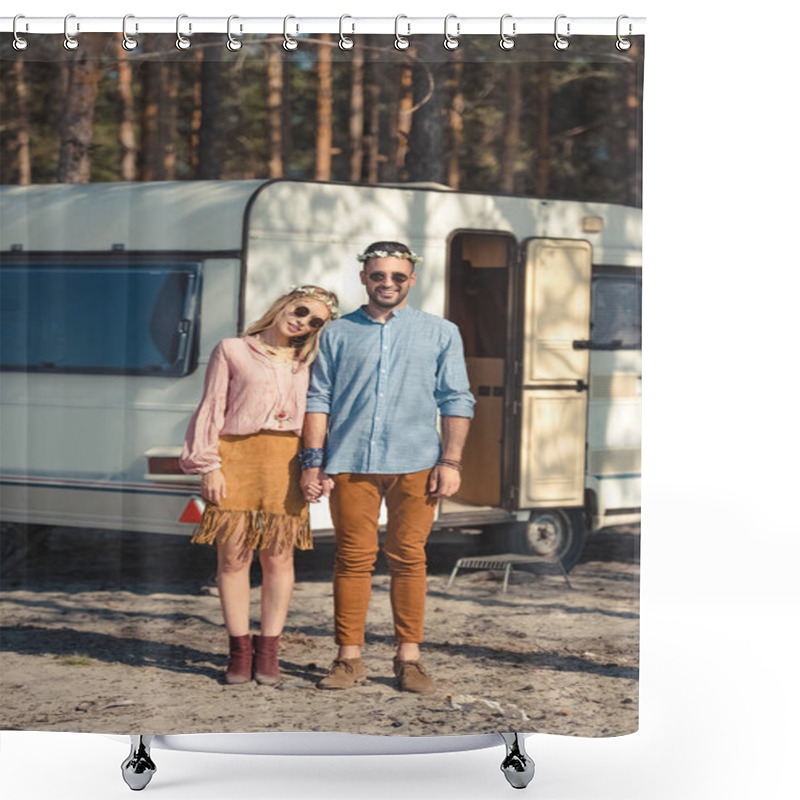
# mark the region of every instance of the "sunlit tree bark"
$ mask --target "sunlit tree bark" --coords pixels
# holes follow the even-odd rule
[[[350,142],[350,181],[356,183],[361,182],[364,156],[365,86],[365,72],[364,51],[360,48],[354,48],[352,55],[352,72],[350,102],[349,134]]]
[[[24,71],[24,61],[20,59],[14,63],[14,70],[17,106],[16,133],[16,152],[18,172],[17,181],[20,185],[29,185],[32,180],[32,173],[30,147],[30,135],[28,113],[28,105],[27,88]]]
[[[267,45],[267,126],[268,154],[268,176],[273,179],[278,179],[284,177],[283,107],[284,70],[280,44],[276,43]]]
[[[119,130],[120,156],[120,176],[123,181],[134,181],[136,177],[136,151],[134,122],[135,118],[134,95],[132,81],[132,70],[127,51],[120,47],[118,59],[118,85],[122,108]]]
[[[379,180],[380,146],[381,141],[380,130],[380,113],[381,85],[380,81],[381,67],[378,50],[372,49],[369,53],[369,63],[366,72],[366,112],[367,126],[365,136],[365,145],[367,166],[366,171],[366,181],[371,184],[376,184]],[[374,40],[367,38],[370,42]]]
[[[447,184],[456,190],[460,187],[461,179],[461,160],[464,144],[464,97],[462,85],[463,71],[462,50],[455,50],[453,54],[453,75],[450,83],[451,95],[448,117],[450,147],[447,162]]]
[[[318,74],[317,103],[316,145],[316,157],[315,180],[325,181],[330,180],[331,174],[333,135],[333,83],[331,49],[328,44],[319,44],[318,49],[318,62],[317,66]],[[320,34],[319,38],[326,42],[330,42],[330,34]]]
[[[86,36],[78,49],[71,54],[68,69],[68,82],[60,134],[61,138],[57,178],[61,183],[88,183],[91,175],[91,152],[94,114],[100,76],[100,56],[103,39],[95,36]]]
[[[393,101],[390,106],[390,147],[387,168],[387,181],[395,181],[399,179],[405,167],[412,121],[412,109],[414,104],[413,85],[413,72],[411,66],[407,64],[402,64],[397,71],[397,84],[393,87],[394,93]]]
[[[202,123],[202,72],[204,57],[204,48],[196,47],[193,55],[195,64],[194,79],[192,86],[192,113],[190,127],[190,146],[189,161],[192,177],[198,177],[199,173],[200,153],[200,134]]]

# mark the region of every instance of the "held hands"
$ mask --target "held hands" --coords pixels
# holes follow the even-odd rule
[[[302,491],[306,500],[310,503],[319,503],[322,497],[329,497],[334,485],[333,479],[318,468],[310,468],[303,470],[300,483]]]
[[[433,497],[450,497],[457,493],[461,484],[461,476],[459,470],[442,464],[437,464],[433,469],[430,476],[428,484],[428,492]]]
[[[225,479],[220,469],[215,469],[202,475],[201,492],[202,497],[214,505],[219,505],[222,499],[226,497],[226,486]]]

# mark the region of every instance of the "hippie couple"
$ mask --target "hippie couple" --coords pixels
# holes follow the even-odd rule
[[[337,544],[333,583],[336,656],[326,676],[317,684],[320,689],[348,689],[367,680],[361,652],[378,543],[378,518],[382,499],[389,517],[383,549],[388,565],[396,647],[394,671],[400,689],[424,694],[436,689],[420,660],[426,593],[425,547],[439,498],[453,496],[460,487],[461,457],[475,402],[470,392],[460,335],[454,323],[407,306],[407,294],[417,281],[416,264],[422,260],[403,243],[386,241],[374,243],[358,256],[368,302],[340,319],[336,294],[316,286],[302,286],[279,298],[240,338],[225,339],[211,352],[203,398],[190,422],[181,459],[183,471],[202,474],[202,495],[209,503],[192,542],[217,545],[217,582],[231,652],[225,683],[279,684],[278,649],[294,586],[294,549],[313,548],[307,506],[328,495]],[[260,633],[250,638],[250,566],[256,550],[263,574]],[[437,414],[441,415],[441,439],[437,427]]]

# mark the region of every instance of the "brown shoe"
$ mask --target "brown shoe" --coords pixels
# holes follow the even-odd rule
[[[327,675],[317,683],[317,688],[324,689],[347,689],[366,682],[366,670],[362,658],[347,659],[343,658],[336,658],[332,663]]]
[[[275,685],[281,682],[278,660],[278,651],[280,636],[265,636],[255,635],[253,639],[254,659],[254,679],[261,685]]]
[[[252,667],[253,655],[252,642],[249,635],[235,637],[229,635],[229,664],[223,680],[228,684],[241,684],[250,682],[252,678]]]
[[[436,691],[435,683],[427,673],[420,661],[405,661],[395,658],[393,662],[394,673],[396,677],[401,690],[414,693],[426,694]]]

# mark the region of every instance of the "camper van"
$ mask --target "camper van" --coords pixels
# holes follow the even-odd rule
[[[579,559],[587,531],[638,521],[640,512],[641,308],[641,210],[617,205],[466,193],[434,185],[369,186],[284,180],[251,180],[2,187],[1,269],[1,513],[3,522],[188,534],[200,481],[179,471],[178,457],[189,419],[201,397],[206,363],[218,340],[237,335],[291,286],[312,282],[337,292],[345,313],[365,302],[356,255],[375,239],[403,240],[424,258],[409,304],[453,321],[461,331],[476,410],[464,458],[463,481],[459,495],[440,502],[434,530],[499,531],[514,552],[558,556],[567,569]],[[331,533],[326,503],[311,506],[314,535]]]

